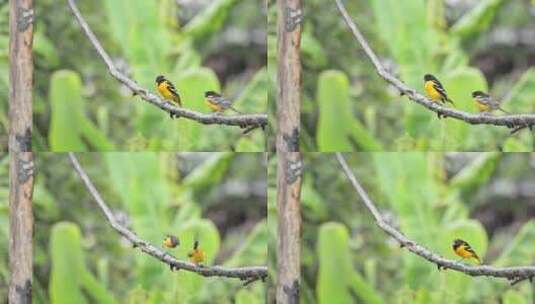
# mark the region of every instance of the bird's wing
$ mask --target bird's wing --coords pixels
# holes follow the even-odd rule
[[[438,80],[434,80],[433,82],[433,86],[443,97],[447,98],[447,94],[445,90],[441,84]]]
[[[176,90],[176,89],[173,84],[169,81],[166,82],[168,90],[174,95],[176,96],[180,96],[179,95]]]

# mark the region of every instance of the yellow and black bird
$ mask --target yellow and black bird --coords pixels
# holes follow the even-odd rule
[[[168,248],[174,248],[180,245],[180,241],[179,240],[176,236],[168,234],[169,235],[166,235],[163,241],[163,246],[167,247]]]
[[[163,98],[177,104],[177,105],[181,107],[182,105],[181,98],[173,84],[162,75],[158,75],[160,76],[157,76],[155,81],[158,92],[162,95]],[[171,118],[173,118],[173,113],[170,113]]]
[[[452,247],[454,251],[458,256],[462,257],[463,260],[467,258],[473,258],[477,260],[478,264],[481,264],[481,261],[479,257],[467,242],[460,239],[455,239]]]
[[[239,114],[243,114],[241,112],[237,110],[232,106],[233,102],[227,99],[218,93],[213,91],[206,91],[205,94],[205,100],[209,108],[213,111],[217,113],[221,113],[229,109]]]
[[[480,111],[480,112],[489,113],[495,110],[499,110],[505,113],[509,114],[510,113],[506,111],[501,108],[499,102],[491,97],[490,95],[484,92],[480,91],[475,91],[471,93],[476,106]]]
[[[196,239],[194,242],[193,250],[192,250],[188,253],[188,257],[192,263],[199,265],[203,265],[202,264],[205,260],[205,252],[200,248],[198,239],[197,241]]]
[[[446,91],[442,85],[437,78],[430,74],[426,74],[424,77],[424,88],[427,95],[430,99],[436,102],[440,102],[444,103],[448,102],[454,105],[454,103],[447,95]]]

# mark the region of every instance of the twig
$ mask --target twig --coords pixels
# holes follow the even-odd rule
[[[111,226],[122,236],[131,242],[134,248],[138,248],[143,252],[155,258],[168,265],[173,270],[185,270],[193,272],[206,277],[216,276],[219,277],[238,278],[242,280],[264,280],[267,275],[267,267],[263,266],[242,267],[236,268],[230,268],[219,266],[201,266],[188,262],[178,260],[172,256],[146,241],[140,238],[132,231],[120,224],[114,216],[111,210],[104,201],[97,190],[92,183],[87,174],[80,165],[74,153],[70,152],[69,157],[74,168],[77,173]]]
[[[521,129],[535,125],[535,114],[520,114],[497,116],[478,114],[473,114],[445,107],[436,102],[432,101],[405,84],[385,69],[365,38],[361,33],[356,25],[351,19],[341,0],[336,0],[337,7],[341,13],[344,20],[350,29],[355,38],[364,50],[367,56],[373,64],[379,76],[398,89],[401,94],[406,96],[411,100],[425,107],[430,110],[435,112],[442,117],[451,117],[473,125],[483,124],[501,126],[505,126],[509,128],[519,127]]]
[[[105,63],[110,74],[120,82],[129,88],[135,95],[139,95],[142,99],[150,103],[167,112],[174,117],[182,117],[193,120],[203,124],[215,124],[235,126],[239,126],[243,128],[250,126],[263,126],[267,125],[267,114],[259,114],[237,115],[227,116],[212,114],[206,114],[174,106],[158,97],[157,95],[151,93],[146,89],[142,87],[133,80],[122,73],[115,67],[110,57],[104,49],[87,23],[84,19],[76,5],[74,0],[68,0],[69,7],[83,31],[101,58]]]
[[[341,153],[336,153],[336,157],[346,175],[366,207],[372,214],[375,219],[376,224],[387,234],[399,242],[400,246],[407,249],[411,252],[431,262],[436,264],[439,269],[452,269],[466,274],[472,276],[488,276],[492,277],[505,278],[514,283],[535,277],[535,266],[498,267],[483,265],[473,266],[460,263],[452,260],[446,259],[413,241],[408,238],[385,221],[381,214],[360,184],[350,169]]]

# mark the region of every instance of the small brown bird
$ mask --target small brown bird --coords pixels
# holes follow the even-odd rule
[[[475,91],[471,93],[476,106],[480,111],[480,112],[489,113],[495,110],[499,110],[507,114],[509,114],[510,113],[506,111],[501,108],[499,102],[491,97],[490,95],[481,91]]]
[[[237,110],[232,106],[233,102],[227,99],[218,93],[213,91],[206,91],[205,94],[205,100],[209,108],[213,111],[217,113],[221,113],[229,109],[239,114],[243,114],[241,112]]]
[[[177,236],[167,234],[163,241],[163,246],[167,247],[168,248],[174,248],[180,245],[180,242]]]
[[[460,239],[455,239],[452,247],[454,251],[458,256],[462,257],[463,260],[467,258],[472,258],[476,259],[479,264],[481,264],[481,261],[479,257],[467,242]]]

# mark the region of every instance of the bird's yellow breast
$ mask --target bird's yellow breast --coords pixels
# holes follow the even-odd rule
[[[474,101],[476,105],[477,108],[481,111],[488,111],[490,110],[490,106],[487,104],[482,103],[480,102],[476,99],[474,99]]]
[[[197,264],[203,263],[205,259],[205,254],[203,250],[197,249],[198,250],[194,250],[188,255],[189,257],[191,262]]]
[[[442,95],[434,88],[434,83],[431,81],[426,81],[424,86],[426,93],[430,99],[431,99],[434,101],[439,101],[443,99]]]
[[[217,104],[211,102],[207,100],[205,100],[205,101],[207,105],[212,111],[217,111],[215,112],[221,111],[221,106]]]
[[[168,90],[167,85],[165,82],[166,81],[162,81],[157,87],[157,88],[159,92],[165,99],[169,99],[173,100],[174,99],[174,95],[172,94],[170,90]]]
[[[474,257],[474,254],[464,248],[466,247],[461,245],[455,250],[458,255],[464,258],[469,258]]]

